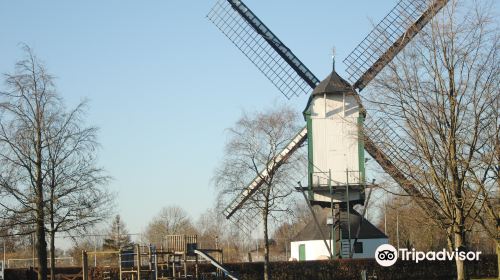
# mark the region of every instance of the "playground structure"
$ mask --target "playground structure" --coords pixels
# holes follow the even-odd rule
[[[237,279],[232,273],[223,267],[223,251],[217,248],[213,249],[203,249],[199,248],[198,240],[196,235],[168,235],[165,239],[164,245],[157,249],[154,245],[143,246],[138,244],[122,248],[118,251],[94,252],[82,251],[82,260],[83,280],[91,280],[89,272],[89,257],[96,254],[107,255],[111,258],[114,258],[118,268],[118,279],[123,280],[145,280],[196,279],[204,279],[209,273],[212,279],[226,279],[225,275],[231,279]],[[198,268],[200,262],[207,262],[211,264],[216,268],[214,272],[204,273],[200,273]],[[117,278],[112,276],[112,271],[111,266],[104,266],[102,272],[102,278],[111,280]]]

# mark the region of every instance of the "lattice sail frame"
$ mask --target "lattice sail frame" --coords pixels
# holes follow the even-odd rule
[[[239,208],[238,211],[234,211],[228,219],[247,237],[252,237],[252,234],[262,224],[262,212],[258,208],[253,206],[252,203],[246,203]],[[306,165],[297,164],[292,166],[293,169],[290,173],[287,180],[276,186],[275,191],[278,195],[289,192],[289,189],[293,189],[299,181],[306,179],[304,170],[308,169]],[[268,221],[270,228],[275,223],[281,220],[281,216],[277,216],[272,213],[270,213]],[[227,215],[226,210],[223,214]]]
[[[394,129],[401,126],[394,121],[388,120],[381,118],[375,119],[371,118],[364,122],[364,136],[371,139],[381,152],[383,152],[393,163],[401,173],[407,176],[411,174],[414,176],[418,173],[421,173],[428,169],[428,165],[423,161],[419,157],[415,147],[411,145],[399,135],[408,133]]]
[[[426,11],[432,1],[430,0],[402,0],[388,13],[362,41],[343,61],[346,67],[346,71],[348,75],[348,80],[351,84],[355,84],[368,70],[408,29],[410,25],[417,21],[420,16]]]
[[[241,1],[231,0],[218,0],[207,16],[216,26],[283,94],[288,100],[292,97],[310,93],[311,89],[317,85],[319,81],[312,73],[248,8]]]

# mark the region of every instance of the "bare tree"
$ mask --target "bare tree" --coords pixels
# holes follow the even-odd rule
[[[47,227],[50,236],[52,279],[56,276],[53,272],[55,247],[54,239],[57,232],[81,230],[101,220],[107,212],[101,210],[111,198],[102,186],[107,179],[102,170],[95,167],[95,155],[97,144],[95,140],[96,128],[83,128],[83,103],[68,113],[54,86],[53,78],[27,45],[23,47],[26,57],[17,63],[14,74],[5,74],[7,90],[0,93],[0,196],[0,215],[7,221],[4,225],[15,229],[17,235],[36,233],[36,247],[38,263],[38,279],[47,279],[47,244],[46,239]]]
[[[195,225],[198,236],[198,240],[199,244],[202,249],[209,249],[214,248],[223,249],[224,253],[224,260],[231,262],[240,262],[248,258],[248,249],[250,245],[254,243],[241,233],[239,228],[235,224],[228,221],[219,210],[216,206],[207,210],[199,216]]]
[[[100,235],[79,235],[74,237],[72,241],[72,246],[66,251],[66,255],[71,256],[77,265],[82,265],[82,251],[96,251],[101,249],[103,241]],[[94,256],[96,262],[109,259],[113,258],[109,258],[105,255],[98,259],[97,255]],[[112,263],[107,261],[106,265],[111,265],[116,264],[116,262]],[[104,265],[100,263],[99,265]]]
[[[419,250],[426,251],[433,250],[437,251],[447,246],[446,232],[433,221],[428,218],[423,210],[413,201],[411,197],[390,195],[386,197],[385,201],[381,207],[381,212],[384,218],[380,220],[379,228],[384,229],[385,233],[389,236],[389,242],[392,244],[397,244],[408,249],[415,248]]]
[[[227,227],[226,221],[222,214],[217,211],[217,209],[211,208],[200,215],[196,222],[195,227],[198,233],[199,237],[199,242],[203,248],[214,248],[219,247],[221,242],[225,236],[225,231]]]
[[[176,206],[163,207],[148,225],[144,233],[145,237],[149,243],[157,245],[161,245],[166,235],[179,234],[196,234],[196,230],[192,224],[191,219],[184,209]]]
[[[3,250],[9,255],[15,254],[17,256],[18,253],[25,251],[31,248],[30,236],[26,235],[19,235],[15,233],[20,229],[7,226],[5,226],[10,224],[9,220],[2,219],[0,222],[0,237],[2,241]],[[19,230],[22,231],[24,230]]]
[[[272,239],[275,239],[277,249],[279,253],[289,253],[290,243],[295,236],[304,228],[311,219],[311,210],[307,204],[302,201],[297,203],[293,205],[292,214],[286,216],[281,222],[279,226],[274,230]],[[317,215],[317,211],[322,208],[313,207],[312,209]]]
[[[424,197],[413,198],[426,200],[432,207],[424,210],[431,218],[441,217],[433,221],[446,232],[448,248],[463,250],[468,246],[466,236],[474,225],[484,214],[485,205],[493,201],[493,184],[495,180],[498,188],[498,173],[494,175],[494,162],[483,160],[491,139],[498,139],[498,108],[500,73],[498,24],[492,15],[492,3],[476,2],[469,6],[457,1],[451,1],[447,6],[386,69],[379,77],[376,84],[378,95],[377,100],[368,100],[367,104],[378,109],[371,112],[371,118],[385,120],[386,125],[381,132],[386,132],[384,144],[393,152],[391,159]],[[456,259],[458,280],[466,277],[464,262]],[[403,141],[393,141],[396,133]],[[481,180],[485,177],[492,178],[496,179]]]
[[[476,221],[480,224],[489,237],[496,243],[497,265],[499,269],[498,275],[500,279],[500,98],[495,98],[492,105],[496,108],[491,117],[491,121],[494,125],[490,125],[491,133],[483,135],[485,144],[479,151],[481,155],[476,164],[482,168],[474,168],[471,169],[471,182],[479,191],[481,204],[475,209],[477,217]]]
[[[55,92],[52,76],[48,74],[44,66],[35,56],[29,47],[24,46],[26,57],[17,63],[15,73],[5,75],[7,90],[0,93],[2,100],[0,104],[0,184],[2,195],[0,202],[4,216],[9,218],[10,226],[25,225],[29,224],[34,225],[33,230],[36,234],[36,245],[38,261],[38,279],[47,279],[47,249],[45,225],[45,203],[44,180],[46,175],[43,168],[46,161],[45,149],[48,139],[43,138],[48,124],[47,121],[55,115],[60,105],[60,101]]]
[[[107,218],[111,212],[113,204],[113,197],[105,187],[109,177],[104,174],[104,170],[96,166],[97,134],[97,127],[83,127],[84,110],[86,103],[82,102],[75,109],[67,113],[61,108],[48,122],[47,128],[44,132],[45,139],[50,139],[46,146],[46,152],[47,162],[44,166],[46,177],[47,216],[47,228],[50,239],[50,265],[51,279],[55,279],[55,235],[62,232],[83,234],[90,228]]]
[[[264,279],[269,279],[269,218],[278,219],[281,214],[291,212],[292,187],[297,182],[290,178],[296,177],[297,169],[299,163],[300,153],[296,153],[288,159],[273,173],[271,167],[280,153],[299,130],[298,121],[298,115],[292,109],[285,107],[279,107],[271,110],[255,113],[251,116],[244,114],[234,127],[229,129],[230,139],[226,145],[223,162],[216,172],[214,179],[215,184],[219,191],[219,205],[228,205],[229,201],[238,195],[256,176],[260,176],[262,170],[267,169],[269,175],[263,178],[264,183],[249,200],[243,209],[237,210],[242,212],[249,211],[258,213],[262,222],[265,249],[264,256]]]

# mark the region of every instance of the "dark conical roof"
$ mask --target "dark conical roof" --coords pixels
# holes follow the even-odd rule
[[[315,95],[327,93],[340,93],[348,91],[352,91],[352,87],[351,86],[347,81],[342,78],[333,70],[331,74],[318,84],[314,90],[313,89],[312,95]]]
[[[348,232],[349,234],[349,227],[351,231],[351,237],[353,240],[356,236],[360,239],[369,239],[388,238],[385,234],[369,221],[364,218],[355,210],[351,208],[350,212],[349,223],[347,221],[347,209],[342,209],[340,212],[340,217],[341,221],[340,225],[343,239],[347,239],[349,237]],[[312,219],[291,241],[298,241],[319,240],[323,239],[322,235],[315,223]],[[326,224],[327,217],[331,215],[331,209],[325,208],[317,212],[316,216],[320,224],[321,231],[323,232],[323,236],[328,237],[332,226]]]

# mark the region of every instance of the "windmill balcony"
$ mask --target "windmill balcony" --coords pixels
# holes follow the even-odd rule
[[[323,207],[331,207],[331,203],[336,204],[345,205],[348,201],[351,205],[360,204],[364,204],[365,196],[365,190],[366,186],[364,182],[360,183],[359,180],[352,180],[355,182],[349,184],[333,181],[333,179],[329,185],[328,180],[318,174],[313,174],[310,178],[312,182],[309,186],[300,188],[301,187],[295,188],[299,191],[305,191],[308,195],[312,205],[319,205]]]

